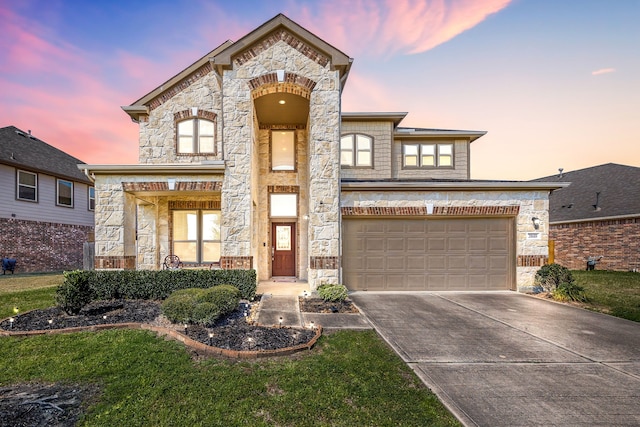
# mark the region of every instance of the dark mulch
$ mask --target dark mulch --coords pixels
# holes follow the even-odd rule
[[[359,313],[359,311],[349,299],[337,302],[327,302],[320,298],[311,298],[299,297],[300,310],[303,312],[316,313]]]
[[[74,426],[87,406],[97,397],[99,391],[96,386],[86,385],[52,384],[25,383],[0,388],[0,426],[14,427],[51,426]]]

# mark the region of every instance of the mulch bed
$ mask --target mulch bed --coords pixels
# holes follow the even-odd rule
[[[349,299],[337,302],[327,302],[319,298],[313,298],[299,297],[300,310],[303,312],[312,313],[359,313],[359,311]]]

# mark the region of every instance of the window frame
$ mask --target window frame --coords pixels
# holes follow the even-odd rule
[[[269,136],[269,150],[270,162],[269,169],[271,173],[279,173],[284,172],[286,173],[297,172],[297,135],[294,129],[271,129]],[[273,135],[278,132],[287,132],[293,134],[293,169],[274,169],[274,160],[273,162],[274,154],[273,156],[274,150]]]
[[[402,143],[402,169],[455,169],[455,143],[434,143],[412,142],[410,143]],[[415,147],[417,151],[416,154],[410,154],[410,157],[417,156],[416,165],[407,165],[407,156],[406,149],[409,147]],[[424,165],[423,159],[427,156],[433,156],[433,165]],[[433,147],[433,153],[423,153],[423,147],[428,147],[426,146]],[[444,157],[450,157],[450,164],[444,165],[441,164]],[[441,152],[443,147],[451,147],[451,152],[444,154]]]
[[[185,264],[199,265],[204,264],[215,264],[220,262],[220,258],[216,260],[206,261],[203,260],[205,243],[211,243],[218,244],[220,256],[222,258],[222,247],[221,230],[218,231],[218,240],[204,240],[203,221],[205,211],[217,213],[220,219],[219,226],[220,228],[222,224],[222,213],[221,209],[173,209],[171,212],[172,227],[171,238],[171,244],[172,254],[181,255],[176,254],[175,245],[177,243],[184,243],[195,242],[196,248],[196,261],[186,261],[182,259],[180,260]],[[175,223],[175,212],[196,212],[196,225],[197,227],[195,240],[183,239],[175,239],[175,230],[173,226]]]
[[[175,126],[176,144],[176,154],[182,156],[209,155],[217,156],[216,134],[217,126],[216,119],[212,120],[207,118],[193,116],[191,117],[187,117],[176,122]],[[201,139],[200,124],[202,122],[211,123],[213,128],[211,137],[212,139],[212,151],[208,152],[201,151],[201,144],[200,137]],[[193,122],[191,128],[192,134],[190,135],[192,152],[184,152],[180,151],[181,143],[180,125],[189,121]],[[204,136],[209,137],[209,134]]]
[[[340,167],[345,168],[374,169],[374,137],[361,133],[349,133],[341,136],[340,139]],[[360,152],[369,154],[369,164],[358,164],[358,156]],[[359,142],[358,137],[366,138],[369,143],[369,149],[361,149],[359,146]],[[343,151],[351,154],[351,163],[343,163],[342,158]],[[343,140],[349,137],[351,140],[351,149],[343,149]]]
[[[87,192],[88,208],[89,211],[95,211],[95,204],[96,200],[95,193],[95,187],[93,186],[88,186]]]
[[[38,175],[37,173],[19,169],[16,169],[16,200],[30,202],[34,203],[38,203]],[[34,199],[20,197],[20,186],[28,188],[34,188]],[[20,181],[20,174],[26,174],[33,175],[35,184],[33,186],[26,184],[22,184]]]
[[[56,206],[68,208],[74,208],[74,182],[72,181],[59,178],[56,178]],[[70,204],[61,203],[60,198],[61,197],[60,192],[60,183],[69,183],[71,192],[70,197]]]

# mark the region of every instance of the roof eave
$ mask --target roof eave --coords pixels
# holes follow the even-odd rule
[[[345,191],[392,191],[407,190],[411,191],[422,190],[431,190],[440,191],[444,190],[455,191],[493,190],[528,191],[551,191],[562,188],[567,187],[570,183],[563,183],[541,182],[534,183],[528,182],[472,182],[468,181],[458,182],[444,182],[440,181],[428,182],[424,181],[414,182],[371,182],[364,181],[362,182],[341,182],[341,189]]]
[[[398,126],[401,121],[407,116],[408,112],[342,112],[341,117],[342,121],[393,121],[394,125],[394,128]]]
[[[549,225],[560,225],[576,223],[596,222],[601,221],[619,220],[624,219],[640,218],[640,214],[626,214],[624,215],[610,216],[602,217],[598,217],[575,219],[569,220],[553,221],[549,221]]]
[[[195,164],[190,163],[168,164],[147,164],[125,165],[78,165],[78,168],[84,171],[88,176],[103,175],[115,175],[119,174],[128,175],[172,174],[223,174],[225,169],[225,161],[211,161]]]
[[[456,138],[462,138],[469,139],[469,142],[472,142],[487,134],[487,131],[473,131],[451,130],[418,130],[414,131],[398,131],[394,132],[394,138],[403,139],[419,139],[439,137]]]

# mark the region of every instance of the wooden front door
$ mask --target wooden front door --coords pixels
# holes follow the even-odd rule
[[[295,260],[296,234],[295,223],[272,223],[272,276],[296,276]]]

